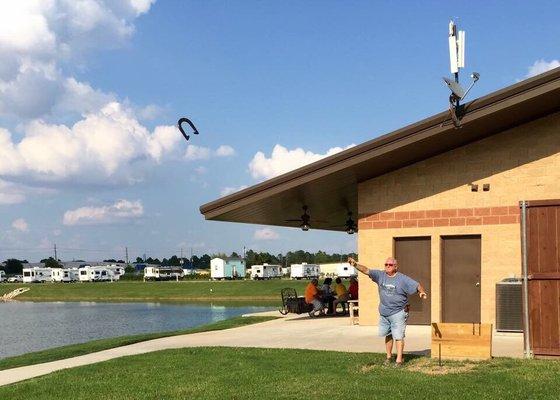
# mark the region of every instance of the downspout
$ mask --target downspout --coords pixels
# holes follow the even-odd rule
[[[528,265],[527,242],[527,205],[526,201],[520,201],[521,211],[521,226],[522,262],[523,284],[523,303],[524,333],[524,358],[532,358],[533,356],[530,346],[529,310],[528,297]]]

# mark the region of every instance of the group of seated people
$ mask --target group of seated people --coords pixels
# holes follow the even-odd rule
[[[350,300],[358,300],[358,282],[356,278],[350,278],[350,283],[348,289],[344,285],[341,278],[337,277],[335,281],[336,285],[335,285],[334,291],[331,286],[332,282],[332,278],[328,277],[324,279],[323,283],[320,288],[318,279],[313,279],[307,286],[305,290],[305,303],[313,305],[313,312],[318,311],[323,312],[325,305],[328,307],[327,315],[331,315],[335,314],[337,305],[342,303],[344,308],[344,303]]]

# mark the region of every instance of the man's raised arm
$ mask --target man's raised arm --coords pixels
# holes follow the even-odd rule
[[[348,263],[358,270],[360,272],[367,275],[369,274],[369,269],[363,265],[360,264],[356,262],[353,258],[349,257],[348,259]]]

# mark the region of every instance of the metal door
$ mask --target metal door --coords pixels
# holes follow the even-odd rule
[[[457,323],[481,323],[481,294],[480,290],[481,256],[481,236],[448,236],[442,238],[442,322]]]

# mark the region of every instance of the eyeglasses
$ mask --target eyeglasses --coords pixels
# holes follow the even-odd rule
[[[385,266],[393,266],[397,264],[391,263],[385,263]]]

